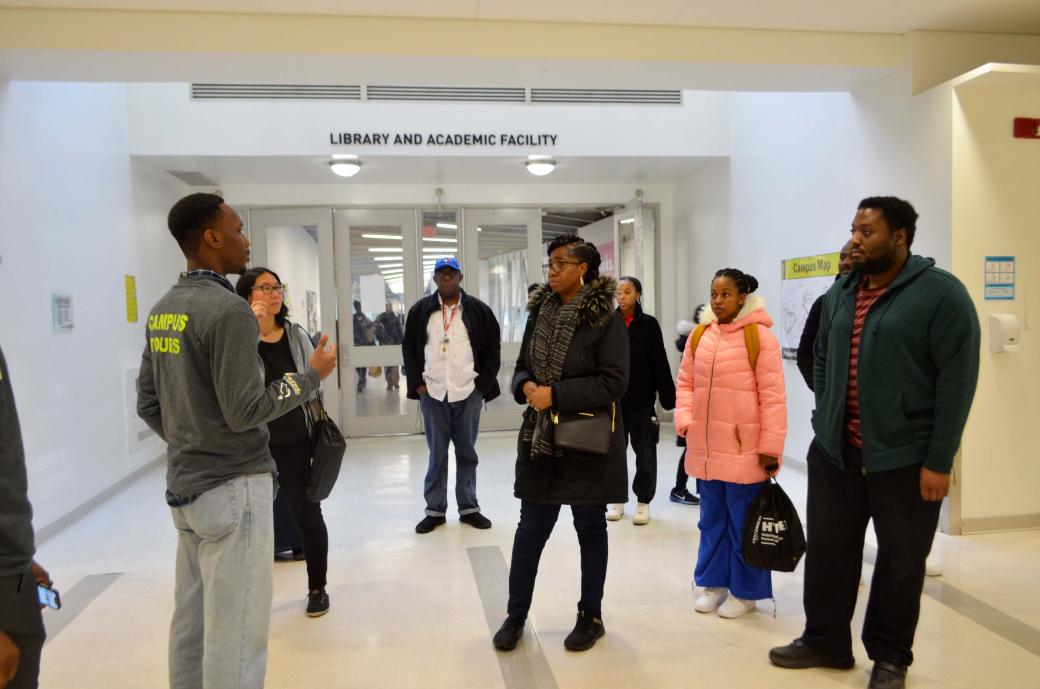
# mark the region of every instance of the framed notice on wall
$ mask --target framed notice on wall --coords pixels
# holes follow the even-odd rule
[[[840,258],[838,253],[826,254],[785,260],[781,262],[781,346],[783,358],[795,360],[800,338],[809,312],[815,300],[830,288],[838,271]]]
[[[68,295],[52,293],[51,297],[52,309],[52,320],[53,330],[55,333],[68,332],[72,332],[74,327],[73,306],[72,296]]]

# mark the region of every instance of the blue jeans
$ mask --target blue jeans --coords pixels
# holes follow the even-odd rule
[[[170,689],[260,689],[264,685],[267,657],[267,642],[273,591],[273,479],[271,474],[255,474],[235,478],[204,493],[191,503],[171,509],[178,536],[175,594],[175,609],[171,623],[169,645]]]
[[[433,399],[427,394],[421,395],[420,404],[429,452],[429,464],[424,483],[424,495],[427,505],[426,514],[434,517],[445,516],[447,508],[448,448],[450,442],[454,445],[456,461],[456,500],[460,516],[481,511],[476,496],[476,471],[478,460],[475,445],[478,435],[482,396],[477,389],[466,400],[451,403]]]
[[[758,600],[772,597],[770,570],[748,566],[744,561],[742,549],[742,533],[750,504],[758,495],[765,483],[741,484],[722,481],[698,480],[701,501],[700,508],[700,542],[694,582],[699,586],[727,588],[733,596],[747,600]]]

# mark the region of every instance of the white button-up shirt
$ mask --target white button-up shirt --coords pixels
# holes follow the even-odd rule
[[[477,376],[470,339],[462,318],[462,299],[453,307],[446,307],[438,294],[441,309],[430,315],[427,325],[427,339],[425,347],[425,367],[423,377],[429,395],[438,401],[457,402],[464,401],[473,393]]]

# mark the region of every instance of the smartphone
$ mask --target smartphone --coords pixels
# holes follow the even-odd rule
[[[61,609],[61,599],[58,591],[50,587],[42,585],[38,585],[37,589],[38,593],[38,598],[40,605],[46,606],[55,609]]]

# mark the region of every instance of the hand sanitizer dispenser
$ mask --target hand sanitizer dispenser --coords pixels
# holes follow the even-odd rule
[[[1018,317],[1013,314],[1000,313],[1002,314],[991,314],[989,318],[990,330],[990,350],[995,353],[1004,352],[1017,352],[1020,347],[1020,329]]]

